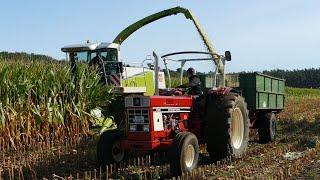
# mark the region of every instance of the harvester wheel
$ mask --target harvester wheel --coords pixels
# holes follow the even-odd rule
[[[276,117],[274,113],[270,112],[265,114],[261,117],[261,118],[258,124],[258,128],[259,140],[260,143],[268,143],[274,141],[276,137]]]
[[[123,132],[116,129],[112,130],[110,130],[105,132],[101,135],[97,145],[97,159],[99,166],[105,166],[113,163],[117,163],[122,161],[125,157],[125,151],[121,148],[120,143],[120,139],[123,135]]]
[[[197,167],[199,156],[199,146],[197,138],[195,135],[189,132],[183,132],[176,135],[176,136],[173,141],[172,146],[169,153],[170,157],[170,166],[171,174],[174,176],[179,176],[183,173],[191,172],[191,171]]]
[[[208,129],[206,138],[207,146],[207,150],[211,158],[215,161],[219,161],[227,157],[232,155],[239,156],[245,152],[248,144],[249,138],[249,122],[247,106],[243,97],[236,93],[230,93],[223,96],[208,95],[207,102],[206,120],[208,125]]]

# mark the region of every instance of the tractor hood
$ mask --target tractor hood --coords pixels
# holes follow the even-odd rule
[[[104,42],[100,43],[88,43],[76,44],[65,46],[61,48],[61,51],[66,52],[72,52],[87,51],[91,51],[101,49],[109,49],[107,48],[114,49],[119,49],[119,44],[113,43],[107,43]]]

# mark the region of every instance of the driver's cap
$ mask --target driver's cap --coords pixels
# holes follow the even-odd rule
[[[191,67],[189,69],[188,67],[187,73],[193,75],[195,75],[195,69]]]

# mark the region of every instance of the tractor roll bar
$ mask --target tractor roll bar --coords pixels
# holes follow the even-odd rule
[[[174,59],[170,59],[166,57],[177,55],[184,54],[199,54],[214,55],[221,57],[221,55],[214,53],[198,51],[180,51],[182,52],[177,52],[166,54],[160,57],[163,59],[165,67],[167,72],[169,83],[169,88],[171,88],[171,78],[169,70],[167,66],[168,62],[167,61],[181,62],[180,69],[180,85],[182,85],[183,75],[183,68],[186,62],[191,61],[211,61],[215,59],[211,58],[199,58],[181,59],[176,60]],[[214,85],[216,85],[216,74],[218,71],[217,65],[214,74],[213,72],[214,76]]]
[[[184,59],[180,59],[176,60],[174,59],[165,58],[166,60],[178,62],[184,61],[188,62],[186,61],[209,61],[214,59],[211,58],[196,58]]]
[[[206,52],[198,51],[180,51],[182,52],[177,52],[166,54],[160,57],[163,58],[170,56],[184,54],[202,54],[213,55],[220,56],[219,54],[215,53]],[[210,59],[214,60],[213,58]]]

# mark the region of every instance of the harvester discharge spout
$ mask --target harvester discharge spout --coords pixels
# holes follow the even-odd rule
[[[179,7],[174,7],[176,8],[172,8],[164,10],[146,17],[136,22],[129,26],[119,33],[113,41],[113,43],[116,43],[120,45],[132,34],[139,29],[148,24],[155,21],[168,16],[175,15],[182,13],[186,18],[191,20],[196,28],[198,32],[210,55],[217,67],[219,73],[223,74],[224,72],[224,64],[211,43],[208,36],[207,35],[204,31],[200,23],[196,18],[194,14],[189,10],[185,8]]]

